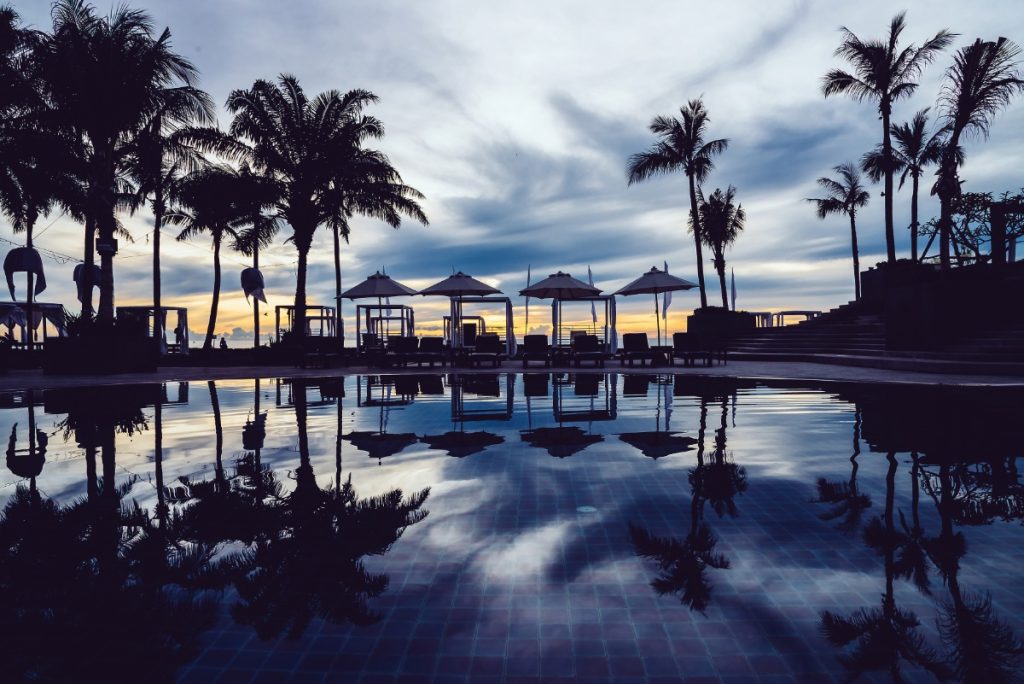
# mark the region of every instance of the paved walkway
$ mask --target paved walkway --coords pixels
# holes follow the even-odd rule
[[[699,377],[728,377],[776,382],[805,382],[809,384],[856,383],[885,383],[920,386],[958,386],[1024,388],[1024,377],[927,373],[800,362],[764,361],[732,361],[728,364],[704,368],[669,367],[657,369],[621,367],[615,362],[609,363],[605,369],[596,372],[681,374]],[[438,373],[451,371],[440,367],[417,369],[374,369],[359,367],[328,369],[301,369],[285,366],[268,367],[240,366],[236,367],[163,367],[152,373],[133,373],[108,375],[50,376],[38,371],[12,371],[0,377],[0,391],[114,384],[129,384],[168,381],[195,381],[285,377],[319,377],[358,374]],[[533,364],[530,369],[534,372],[565,371],[569,372],[592,371],[596,369],[548,368]],[[523,370],[520,363],[506,362],[499,371],[518,372]],[[489,368],[472,370],[459,368],[455,372],[474,373],[495,371]]]

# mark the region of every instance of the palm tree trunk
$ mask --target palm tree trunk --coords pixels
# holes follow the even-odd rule
[[[717,258],[715,266],[719,277],[723,306],[723,307],[727,312],[729,309],[729,304],[727,296],[727,291],[725,275],[724,273],[725,263],[723,258],[720,262],[719,263]]]
[[[940,268],[947,271],[950,267],[950,247],[952,227],[952,202],[959,189],[955,152],[959,144],[960,130],[954,129],[946,143],[942,158],[938,184],[938,193],[940,201],[939,235],[940,263]]]
[[[890,104],[887,98],[881,105],[883,128],[884,199],[885,229],[887,260],[890,265],[896,261],[896,254],[893,215],[893,177],[892,148],[890,128]]]
[[[154,475],[157,494],[157,501],[156,514],[162,530],[166,530],[168,508],[165,500],[162,461],[162,445],[163,441],[162,430],[162,396],[158,396],[154,408]],[[161,386],[161,394],[163,389]]]
[[[296,282],[296,291],[295,298],[292,337],[300,346],[304,346],[306,334],[306,303],[307,299],[306,292],[307,262],[309,246],[299,248]]]
[[[260,345],[260,326],[259,299],[253,296],[254,335],[254,348],[258,348]],[[253,254],[253,268],[259,271],[259,250],[258,245],[254,245]]]
[[[93,273],[95,262],[95,247],[96,227],[95,220],[91,205],[87,204],[84,235],[84,262],[81,277],[85,282],[80,281],[79,286],[83,288],[81,304],[81,317],[86,318],[91,318],[94,312],[93,303],[93,287],[97,284],[93,282]]]
[[[697,263],[698,282],[700,291],[701,308],[707,308],[707,301],[704,276],[702,251],[701,242],[701,229],[697,204],[696,188],[695,181],[692,175],[688,175],[688,180],[693,230],[695,244]]]
[[[34,282],[34,274],[30,269],[27,273],[26,311],[26,333],[24,339],[30,354],[34,351],[35,333],[33,322]],[[33,242],[34,222],[33,217],[29,217],[27,222],[26,231],[26,247],[31,250],[33,247]]]
[[[98,198],[99,213],[97,217],[97,229],[103,248],[99,250],[101,271],[99,288],[100,294],[98,316],[100,320],[110,322],[114,321],[114,277],[113,272],[114,240],[116,229],[115,204],[116,182],[113,162],[110,158],[112,151],[100,152],[100,190]]]
[[[913,173],[912,180],[911,213],[911,242],[912,260],[918,262],[918,232],[919,228],[918,219],[918,204],[919,176]]]
[[[886,530],[885,555],[886,591],[884,601],[887,616],[891,617],[895,613],[894,590],[894,553],[895,549],[894,540],[895,532],[894,513],[895,477],[898,464],[893,451],[887,453],[888,468],[886,478],[886,500],[884,516],[884,521]]]
[[[849,213],[850,218],[851,232],[851,242],[855,289],[855,299],[860,301],[861,293],[859,275],[859,254],[855,218],[855,211]]]
[[[214,238],[214,276],[213,291],[210,314],[206,336],[204,342],[203,349],[206,350],[212,349],[215,328],[219,302],[219,298],[221,283],[220,246],[221,241],[219,236]]]
[[[340,255],[340,245],[339,228],[335,226],[333,232],[334,263],[335,265],[335,305],[337,308],[339,322],[340,320],[341,294],[342,287]],[[341,338],[341,326],[336,324],[336,335]]]
[[[155,190],[153,206],[154,217],[153,260],[153,291],[154,313],[153,336],[159,345],[158,349],[161,354],[164,350],[163,340],[164,335],[162,315],[161,290],[160,243],[160,238],[164,209],[162,177]]]

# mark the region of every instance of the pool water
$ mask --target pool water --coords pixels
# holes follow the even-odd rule
[[[1016,464],[1024,449],[1021,396],[1014,392],[857,386],[830,389],[639,374],[470,374],[172,383],[0,394],[0,433],[9,438],[6,465],[0,473],[0,651],[4,681],[668,682],[673,681],[867,681],[1006,681],[1019,674],[1024,630],[1024,492]]]

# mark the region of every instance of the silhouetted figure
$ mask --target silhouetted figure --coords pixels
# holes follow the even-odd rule
[[[224,336],[223,335],[220,339],[219,346],[220,349],[228,349],[228,345]]]

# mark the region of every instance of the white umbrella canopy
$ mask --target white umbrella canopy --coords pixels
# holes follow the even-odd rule
[[[640,294],[653,294],[655,299],[655,313],[657,329],[658,342],[659,346],[661,342],[661,335],[658,299],[657,295],[669,291],[688,290],[698,287],[696,284],[669,274],[652,266],[652,269],[614,293],[618,295],[628,296]]]
[[[418,292],[422,295],[436,295],[452,297],[470,296],[494,294],[503,294],[500,291],[460,271]]]
[[[349,299],[372,298],[384,298],[415,295],[417,291],[377,271],[376,273],[368,277],[362,282],[343,293],[340,297]]]
[[[566,300],[580,299],[600,295],[601,290],[579,280],[566,273],[560,271],[520,291],[520,296]]]

